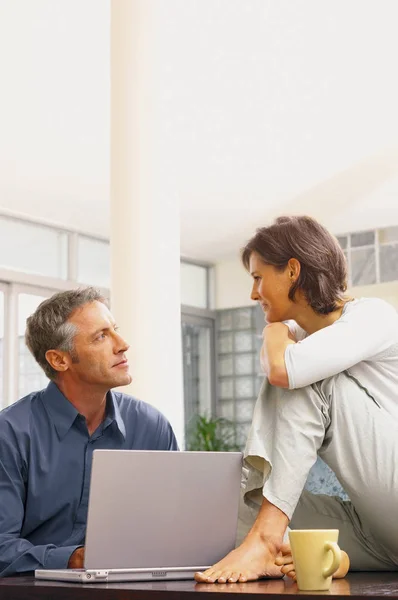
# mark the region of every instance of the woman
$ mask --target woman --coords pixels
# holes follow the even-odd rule
[[[349,555],[352,570],[398,570],[398,367],[398,315],[394,308],[380,299],[354,299],[346,295],[346,261],[337,241],[324,227],[309,217],[280,217],[273,225],[259,229],[243,250],[242,261],[253,277],[252,299],[262,305],[266,320],[261,358],[266,377],[254,410],[253,420],[245,450],[246,481],[243,499],[254,521],[242,544],[209,570],[196,574],[197,581],[242,582],[265,576],[281,576],[280,564],[288,563],[282,572],[293,572],[288,547],[282,545],[288,524],[293,528],[336,528],[340,529],[339,544]],[[337,498],[303,492],[304,484],[318,454],[333,469],[350,498],[349,503]]]

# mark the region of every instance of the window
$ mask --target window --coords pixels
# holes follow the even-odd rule
[[[389,227],[391,228],[386,228],[379,231],[379,236],[380,248],[379,252],[380,266],[380,281],[383,282],[398,280],[398,227]]]
[[[352,282],[353,286],[372,284],[376,283],[376,259],[375,248],[373,245],[372,247],[354,248],[351,249],[351,274]]]
[[[264,327],[264,316],[259,306],[254,306],[227,310],[217,311],[218,345],[218,385],[217,414],[232,421],[236,424],[236,442],[243,447],[245,443],[250,426],[254,406],[263,378],[260,372],[259,355],[262,339],[261,333]]]
[[[24,338],[26,326],[26,319],[35,311],[38,306],[48,296],[43,296],[32,293],[18,293],[18,300],[17,316],[18,322],[18,397],[19,399],[34,391],[39,390],[47,386],[48,380],[43,371],[34,358],[27,347]]]
[[[184,305],[205,309],[209,308],[208,305],[208,268],[204,266],[182,262],[181,265],[181,304]]]
[[[398,281],[398,226],[393,226],[383,229],[352,233],[336,237],[347,259],[349,280],[352,286],[368,285],[383,282]]]
[[[108,242],[93,238],[79,235],[78,238],[78,277],[78,281],[84,283],[106,288],[110,288],[110,246]]]
[[[376,258],[375,231],[365,231],[367,232],[350,233],[350,261],[352,286],[363,285],[376,283]]]
[[[190,315],[182,315],[183,370],[185,420],[187,425],[196,414],[209,416],[213,413],[214,405],[213,391],[214,377],[214,320]]]
[[[110,286],[110,245],[107,240],[6,215],[0,215],[0,275],[5,283],[0,286],[0,409],[32,392],[44,388],[48,383],[48,379],[31,354],[25,343],[26,320],[35,310],[41,301],[59,291],[83,285],[93,285],[101,288],[107,297]],[[214,316],[209,310],[209,270],[207,266],[181,262],[181,276],[182,303],[186,305],[187,316],[183,320],[183,338],[185,343],[184,370],[185,399],[187,416],[196,412],[213,414],[215,399],[215,351]],[[240,368],[244,370],[248,367],[242,364]]]
[[[0,410],[4,407],[5,403],[4,401],[5,397],[5,381],[4,377],[5,371],[5,363],[4,365],[5,357],[4,342],[5,334],[4,336],[5,322],[5,310],[4,293],[3,288],[0,288]]]
[[[0,216],[0,266],[19,271],[41,275],[54,278],[67,279],[68,233],[48,227]]]

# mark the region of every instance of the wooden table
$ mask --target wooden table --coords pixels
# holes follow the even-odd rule
[[[221,596],[226,594],[239,595],[242,600],[255,599],[260,594],[267,595],[267,600],[278,599],[285,595],[297,595],[318,598],[325,596],[332,598],[350,596],[353,600],[368,597],[379,599],[388,597],[398,599],[398,573],[350,573],[346,579],[333,581],[330,592],[298,592],[296,584],[286,580],[265,580],[243,584],[197,584],[193,581],[182,581],[105,584],[70,584],[58,582],[35,581],[33,577],[0,578],[0,600],[63,600],[67,599],[82,600],[140,600],[221,600]]]

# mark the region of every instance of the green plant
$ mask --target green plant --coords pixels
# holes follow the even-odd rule
[[[236,425],[231,421],[221,417],[208,417],[204,415],[197,415],[191,419],[187,429],[187,450],[194,451],[239,451],[240,449],[235,440],[236,436]]]

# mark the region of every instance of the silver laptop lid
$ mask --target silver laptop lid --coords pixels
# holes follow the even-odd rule
[[[85,569],[184,567],[213,564],[231,550],[235,543],[240,488],[242,453],[200,452],[168,452],[121,450],[95,450],[93,456],[85,555]]]

